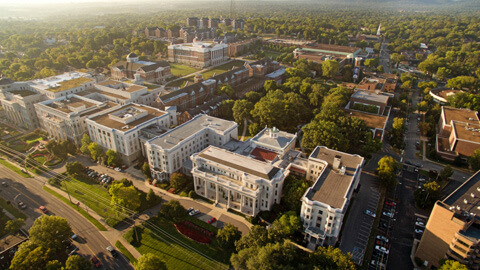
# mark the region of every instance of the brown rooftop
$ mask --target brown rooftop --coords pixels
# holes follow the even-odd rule
[[[75,97],[71,97],[67,99],[66,100],[56,101],[46,105],[54,109],[61,111],[65,113],[69,113],[73,112],[69,107],[77,108],[85,105],[85,109],[95,106],[96,104],[86,101]]]
[[[302,47],[305,48],[309,48],[321,50],[336,51],[346,53],[353,53],[359,50],[361,48],[356,47],[352,47],[346,46],[337,45],[323,44],[317,43],[317,44],[305,46]]]
[[[466,109],[461,109],[450,107],[444,106],[442,107],[445,117],[445,121],[447,125],[450,125],[452,120],[467,123],[475,124],[479,124],[479,120],[476,112]]]
[[[151,107],[145,106],[140,106],[132,104],[128,104],[130,105],[120,107],[117,109],[101,115],[96,116],[90,119],[98,124],[114,129],[116,129],[124,132],[134,128],[139,125],[154,118],[161,116],[165,114],[164,112]],[[111,119],[110,115],[129,108],[134,108],[139,110],[143,110],[147,111],[147,115],[131,122],[127,124]]]
[[[364,121],[367,126],[367,127],[372,128],[383,129],[387,120],[386,116],[377,115],[363,112],[359,111],[344,109],[345,114],[346,116],[355,117],[360,119]]]

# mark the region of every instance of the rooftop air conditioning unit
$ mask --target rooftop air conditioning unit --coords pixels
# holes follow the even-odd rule
[[[462,201],[466,204],[468,204],[468,200],[466,199],[465,199]]]

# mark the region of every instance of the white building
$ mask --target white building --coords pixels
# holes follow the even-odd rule
[[[51,136],[58,140],[64,140],[68,139],[80,146],[83,134],[87,132],[86,118],[99,113],[103,110],[111,108],[119,105],[112,103],[108,103],[100,102],[76,95],[69,95],[55,99],[43,101],[35,104],[36,113],[40,123],[41,128],[47,132]]]
[[[7,91],[3,90],[0,94],[0,98],[3,110],[4,110],[6,118],[13,124],[19,127],[27,129],[33,129],[38,128],[40,124],[34,108],[33,104],[40,102],[44,100],[44,96],[40,94],[34,92],[30,90],[24,90],[29,88],[25,86],[24,88],[25,84],[19,84],[24,86],[17,88],[12,88]],[[12,83],[10,86],[19,83]]]
[[[154,89],[149,91],[147,87],[139,85],[138,85],[109,79],[95,84],[93,88],[78,94],[88,98],[103,102],[108,102],[108,101],[124,105],[129,103],[133,103],[147,105],[156,107],[157,102],[156,101],[160,91],[160,88]]]
[[[193,118],[193,119],[146,142],[145,145],[148,161],[151,169],[153,178],[162,181],[168,181],[171,174],[179,170],[183,167],[185,162],[190,163],[190,156],[194,153],[199,152],[210,145],[221,146],[233,139],[237,139],[238,133],[238,124],[232,121],[229,121],[206,115],[201,114]],[[185,173],[189,173],[187,163]]]
[[[92,141],[100,144],[105,149],[111,149],[116,151],[121,154],[122,158],[125,163],[130,164],[143,153],[145,155],[143,146],[140,140],[140,129],[154,125],[168,128],[169,127],[176,124],[176,111],[162,111],[155,108],[143,105],[133,104],[129,104],[103,111],[98,115],[90,117],[86,119],[89,134]]]
[[[344,153],[321,146],[317,146],[308,159],[306,171],[306,178],[309,180],[316,179],[315,183],[306,192],[302,198],[302,205],[300,215],[302,221],[305,228],[306,238],[310,243],[309,247],[314,248],[318,245],[334,245],[337,241],[342,225],[344,216],[350,202],[351,196],[359,184],[362,167],[364,160],[361,156]]]
[[[90,89],[92,89],[95,83],[95,79],[89,74],[75,71],[40,79],[38,79],[27,82],[31,89],[31,90],[44,95],[49,99],[53,99],[68,95],[74,94]]]
[[[270,211],[273,205],[280,202],[282,189],[284,180],[290,171],[275,167],[269,163],[245,156],[212,146],[210,146],[199,153],[192,155],[193,166],[192,173],[194,180],[194,188],[196,193],[201,196],[215,201],[216,203],[223,204],[228,208],[232,208],[245,214],[254,216],[261,211]]]

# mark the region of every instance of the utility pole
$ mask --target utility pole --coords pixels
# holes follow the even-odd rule
[[[68,190],[67,186],[64,179],[63,181],[62,181],[62,182],[65,186],[65,188],[67,192],[70,202],[72,203],[72,201]]]

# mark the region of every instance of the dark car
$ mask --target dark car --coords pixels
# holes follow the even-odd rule
[[[96,256],[93,256],[91,259],[92,262],[95,267],[98,268],[102,265],[101,263]]]
[[[117,252],[112,246],[108,246],[106,249],[110,252],[113,257],[116,257],[118,253]]]

